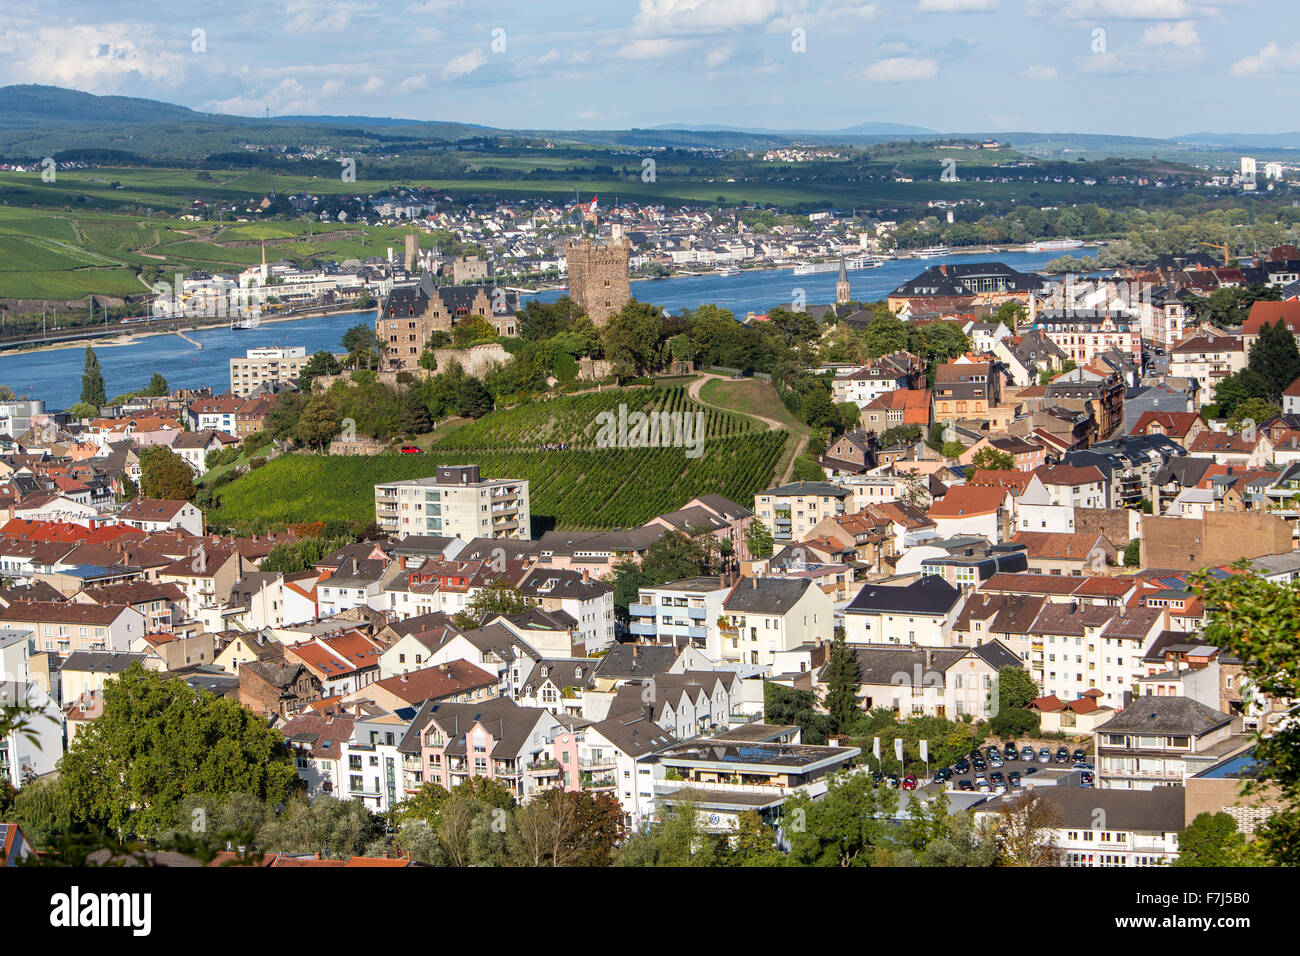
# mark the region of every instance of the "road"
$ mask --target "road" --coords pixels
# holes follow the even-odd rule
[[[740,414],[753,418],[766,424],[770,430],[789,430],[786,425],[777,420],[763,416],[755,412],[716,404],[705,400],[701,396],[701,390],[708,380],[734,381],[731,377],[708,372],[699,372],[697,378],[688,385],[688,396],[701,404],[731,414]],[[795,450],[784,473],[777,482],[778,485],[787,483],[792,475],[795,462],[808,445],[809,435],[799,436]]]

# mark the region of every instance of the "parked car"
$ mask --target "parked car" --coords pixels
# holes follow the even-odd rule
[[[1093,773],[1085,771],[1081,775],[1080,785],[1084,788],[1091,788],[1095,786],[1095,778]]]
[[[1021,786],[1021,774],[1016,771],[1010,771],[1007,776],[1008,783],[1014,788]]]
[[[417,446],[411,445],[403,445],[400,450],[402,454],[423,454],[423,449]]]
[[[978,782],[977,788],[979,792],[991,792],[992,787],[988,780],[981,779]]]
[[[917,786],[917,778],[911,774],[907,774],[902,780],[902,789],[906,791],[914,791]]]
[[[995,767],[1002,767],[1004,762],[1001,754],[995,751],[990,758],[989,761],[990,766]]]
[[[972,791],[975,789],[973,783],[967,779],[958,781],[958,790],[966,792]]]
[[[1084,750],[1080,749],[1076,749],[1072,755],[1073,762],[1077,764],[1086,761],[1087,756]]]
[[[885,777],[890,787],[897,789],[900,785],[900,780],[898,775],[890,773]]]
[[[1095,771],[1095,766],[1090,762],[1084,761],[1073,765],[1073,769],[1083,771]]]
[[[1070,757],[1069,752],[1064,746],[1057,749],[1055,756],[1055,762],[1059,764],[1064,764],[1070,762]]]
[[[994,771],[990,776],[990,781],[995,784],[1001,783],[1004,779],[1004,775],[998,771]]]
[[[1029,746],[1024,746],[1021,751],[1021,760],[1028,762],[1032,762],[1035,758],[1035,752],[1033,748]]]
[[[1048,748],[1044,747],[1040,749],[1038,756],[1038,761],[1041,763],[1050,763],[1052,759],[1051,751]]]
[[[987,766],[986,762],[982,756],[978,756],[973,759],[972,764],[976,770],[984,770]]]
[[[969,762],[964,758],[960,758],[954,765],[953,769],[956,774],[963,775],[969,772],[970,768]]]
[[[874,785],[878,786],[883,780],[883,774],[879,771],[872,771],[870,776]]]
[[[1038,767],[1031,764],[1025,768],[1024,772],[1025,776],[1035,774],[1038,772]]]
[[[947,768],[940,768],[935,773],[932,782],[942,784],[952,777],[951,771]]]
[[[1014,742],[1009,741],[1004,744],[1004,759],[1008,761],[1013,761],[1018,759],[1019,752]]]

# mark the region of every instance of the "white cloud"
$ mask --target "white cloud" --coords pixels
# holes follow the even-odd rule
[[[487,58],[482,49],[477,47],[467,52],[450,60],[442,73],[443,79],[454,79],[465,76],[475,71],[487,62]]]
[[[1058,71],[1054,66],[1048,65],[1032,65],[1024,71],[1023,75],[1027,78],[1033,80],[1054,80],[1058,78]]]
[[[1215,3],[1195,2],[1191,0],[1030,0],[1026,7],[1029,13],[1040,16],[1053,16],[1069,20],[1109,18],[1114,19],[1178,20],[1198,16],[1212,16],[1216,11],[1216,7],[1232,0],[1219,0]]]
[[[714,69],[724,64],[730,60],[736,52],[734,48],[729,46],[723,46],[712,49],[705,57],[705,64],[707,68]]]
[[[132,79],[178,86],[185,79],[188,65],[202,63],[201,57],[186,57],[171,51],[176,45],[159,40],[152,25],[130,21],[90,26],[45,27],[26,34],[10,29],[0,35],[0,50],[10,59],[8,75],[37,83],[78,89],[96,93],[115,92]]]
[[[620,48],[615,57],[638,60],[659,60],[691,49],[694,45],[693,41],[663,38],[647,38],[633,40]]]
[[[919,0],[917,9],[921,12],[984,12],[998,9],[998,0]]]
[[[599,115],[597,111],[593,110],[583,110],[577,114],[577,118],[584,120],[593,120],[597,119]]]
[[[935,60],[923,58],[903,57],[895,57],[878,61],[870,66],[861,74],[862,78],[872,82],[902,82],[932,78],[938,75],[938,65]]]
[[[1149,44],[1170,44],[1181,47],[1200,46],[1200,39],[1197,33],[1195,21],[1179,21],[1158,23],[1146,29],[1142,37],[1142,42]]]
[[[1275,43],[1269,43],[1257,53],[1246,56],[1234,63],[1229,71],[1231,76],[1242,78],[1273,75],[1279,73],[1292,73],[1300,71],[1300,43],[1293,44],[1290,48],[1281,48]]]
[[[428,88],[428,77],[424,74],[416,74],[405,79],[397,85],[396,92],[400,94],[407,94],[421,91]]]
[[[380,92],[385,89],[387,85],[386,81],[379,77],[371,75],[362,87],[363,92],[369,94],[374,94]]]
[[[288,19],[287,32],[292,33],[315,34],[320,33],[343,33],[351,27],[354,16],[374,13],[377,7],[376,3],[358,2],[354,0],[280,0]]]

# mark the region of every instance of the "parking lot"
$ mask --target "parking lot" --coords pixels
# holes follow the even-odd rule
[[[1052,759],[1050,763],[1040,763],[1036,747],[1034,760],[1024,760],[1018,746],[1016,759],[1007,759],[1004,754],[1002,765],[998,766],[989,761],[987,751],[982,748],[981,755],[985,761],[985,767],[981,770],[971,765],[970,756],[966,757],[968,765],[965,773],[958,773],[955,767],[948,767],[953,776],[942,785],[933,782],[933,773],[940,768],[931,767],[929,777],[923,782],[918,773],[918,789],[934,793],[943,788],[950,792],[959,791],[961,781],[968,781],[972,787],[971,793],[996,794],[999,790],[992,782],[992,773],[999,772],[1008,783],[1008,792],[1040,786],[1083,786],[1082,772],[1074,767],[1072,759],[1064,763],[1057,763],[1055,759],[1055,748],[1052,748]],[[979,790],[978,781],[981,774],[990,782],[990,789],[986,791]],[[1014,772],[1020,774],[1019,787],[1012,787],[1009,782],[1009,775]],[[1085,755],[1085,762],[1091,763],[1091,755]]]

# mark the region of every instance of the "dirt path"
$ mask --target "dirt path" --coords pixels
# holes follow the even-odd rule
[[[688,385],[687,390],[690,397],[701,404],[731,414],[741,414],[765,423],[770,431],[779,430],[790,431],[786,424],[759,414],[754,411],[719,405],[701,398],[701,391],[706,382],[715,379],[725,381],[732,380],[727,376],[706,372],[700,372],[697,378]],[[788,483],[793,472],[795,462],[808,446],[809,436],[805,434],[798,437],[795,448],[783,473],[777,481],[778,486]]]

